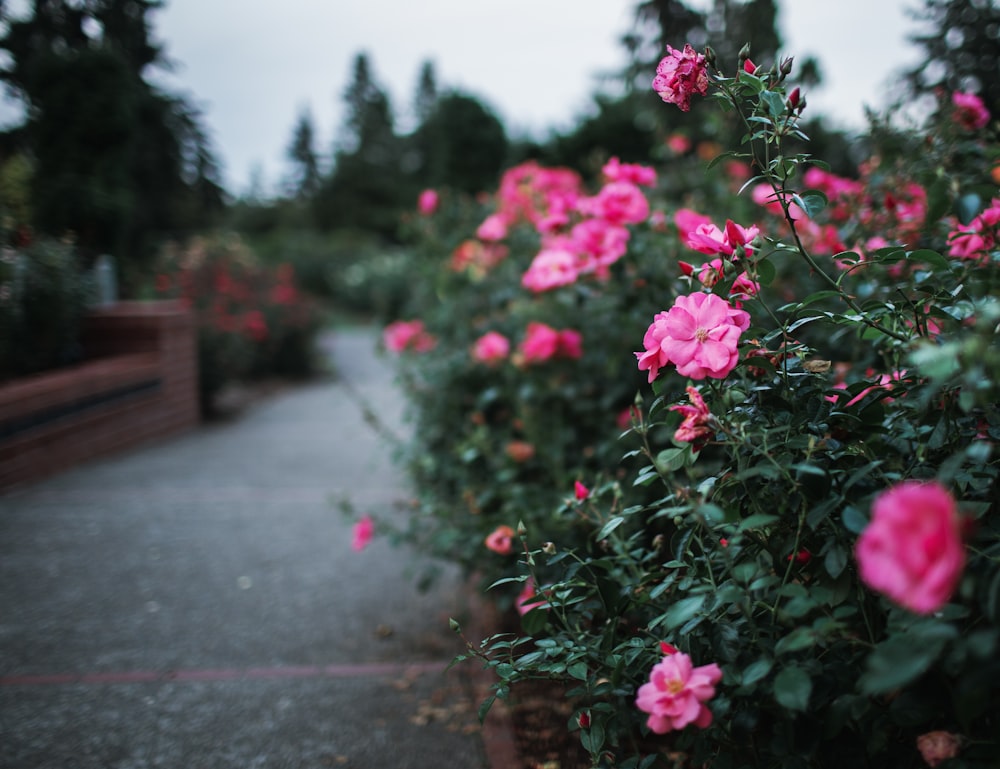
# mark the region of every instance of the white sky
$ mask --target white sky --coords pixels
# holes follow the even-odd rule
[[[457,87],[477,95],[497,113],[511,133],[532,133],[540,137],[551,127],[568,127],[588,107],[600,73],[614,73],[626,60],[618,39],[629,30],[635,3],[630,0],[266,0],[168,0],[165,8],[152,16],[156,35],[177,67],[165,82],[200,106],[230,192],[245,193],[256,169],[268,189],[279,183],[289,168],[285,153],[298,115],[306,107],[312,113],[320,153],[329,153],[342,120],[341,95],[348,83],[355,54],[366,51],[378,82],[388,91],[398,118],[406,117],[423,61],[433,60],[440,88]],[[862,105],[881,106],[893,72],[918,56],[905,39],[915,28],[903,8],[921,5],[920,0],[782,0],[781,17],[786,55],[817,54],[826,80],[823,88],[807,95],[812,114],[837,115],[840,124],[862,125]],[[705,7],[709,0],[693,0],[692,5]]]

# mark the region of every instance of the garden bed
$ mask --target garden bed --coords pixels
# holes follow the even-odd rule
[[[84,320],[82,342],[88,358],[81,364],[20,378],[0,384],[0,490],[55,474],[79,463],[186,430],[198,424],[197,367],[193,317],[177,302],[125,302],[91,311]]]

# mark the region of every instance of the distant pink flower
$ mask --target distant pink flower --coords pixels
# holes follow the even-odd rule
[[[681,651],[668,655],[652,669],[649,682],[639,687],[636,702],[638,708],[649,715],[647,725],[653,733],[662,734],[681,729],[691,724],[703,729],[712,723],[712,714],[705,703],[715,695],[715,685],[722,679],[722,672],[716,663],[694,667],[690,657]]]
[[[996,198],[991,201],[991,205],[978,215],[966,226],[956,228],[948,235],[949,249],[949,255],[954,257],[979,261],[985,260],[989,252],[1000,246],[1000,198]]]
[[[680,375],[694,379],[723,378],[735,367],[738,360],[737,346],[741,333],[749,327],[750,317],[745,311],[734,308],[727,302],[716,295],[704,293],[696,293],[686,296],[679,296],[671,310],[656,315],[643,340],[645,351],[636,352],[639,370],[649,370],[649,382],[653,381],[661,368],[672,362]]]
[[[353,525],[352,536],[352,549],[357,552],[363,551],[370,542],[373,537],[374,531],[374,522],[370,516],[365,515]]]
[[[436,339],[427,332],[422,321],[418,320],[411,321],[396,321],[386,326],[383,332],[383,341],[385,346],[389,351],[399,353],[408,350],[419,352],[426,352],[436,347]]]
[[[525,364],[535,364],[544,362],[556,357],[575,359],[582,356],[582,336],[578,331],[567,329],[560,331],[540,322],[530,322],[526,328],[525,337],[522,341],[519,350]]]
[[[537,254],[522,277],[522,286],[534,292],[538,293],[574,283],[579,275],[579,259],[574,252],[566,248],[553,247],[544,249]]]
[[[439,202],[439,196],[438,192],[432,189],[424,189],[418,197],[418,209],[419,213],[425,216],[429,216],[436,212]]]
[[[707,407],[698,390],[691,386],[687,386],[686,390],[691,404],[677,404],[670,407],[670,411],[676,411],[682,414],[684,420],[674,433],[674,439],[681,442],[693,443],[696,447],[699,443],[703,444],[705,438],[713,433],[710,423],[712,419],[712,413]]]
[[[954,108],[953,119],[958,125],[967,130],[978,130],[987,125],[990,119],[990,114],[979,96],[970,93],[954,92],[951,99]]]
[[[513,544],[515,533],[511,527],[506,525],[500,525],[486,537],[484,544],[488,549],[501,555],[509,555],[513,550]]]
[[[476,236],[480,239],[486,241],[498,241],[504,239],[507,235],[507,223],[504,217],[499,214],[492,214],[485,219],[477,229]]]
[[[654,168],[637,164],[621,163],[617,157],[613,157],[602,167],[602,173],[609,182],[624,181],[643,186],[654,186],[656,182],[656,173]]]
[[[597,277],[604,278],[609,274],[608,268],[625,254],[630,235],[628,229],[622,226],[611,224],[605,219],[584,219],[571,229],[570,238],[581,256],[580,272],[596,273]]]
[[[269,332],[268,325],[263,313],[259,310],[252,310],[243,315],[243,325],[245,333],[254,341],[259,342],[263,342],[268,338]]]
[[[495,331],[489,331],[477,339],[473,346],[472,355],[473,359],[482,363],[492,364],[503,360],[510,354],[510,342],[506,337]]]
[[[685,242],[688,238],[699,226],[711,224],[711,218],[690,209],[683,208],[677,210],[674,215],[674,222],[681,240]]]
[[[530,576],[525,582],[523,588],[515,600],[515,608],[521,616],[536,608],[546,607],[548,601],[542,596],[537,595],[534,581]]]
[[[579,359],[582,355],[582,335],[577,331],[570,329],[565,329],[558,332],[556,343],[556,356],[567,359]]]
[[[692,145],[689,138],[682,134],[674,133],[667,137],[666,142],[667,147],[676,155],[682,155],[690,151]]]
[[[574,484],[574,491],[575,497],[578,501],[582,501],[588,498],[590,494],[590,490],[578,480]]]
[[[947,603],[961,578],[966,557],[961,535],[961,522],[956,503],[948,491],[937,482],[904,481],[879,495],[873,504],[871,521],[857,541],[855,552],[862,580],[872,589],[884,594],[900,605],[918,614],[931,614]]]
[[[690,44],[686,44],[681,52],[667,45],[668,55],[659,62],[652,86],[664,102],[675,104],[683,111],[690,111],[690,99],[692,95],[703,95],[707,93],[709,82],[704,54],[697,54]]]
[[[938,730],[919,735],[917,739],[917,747],[925,763],[931,767],[936,767],[945,760],[956,757],[960,751],[962,744],[960,736],[946,731]]]
[[[556,355],[559,339],[559,331],[545,324],[538,322],[530,322],[526,329],[525,336],[519,348],[526,364],[544,362]]]
[[[648,200],[636,184],[628,181],[618,181],[605,184],[594,197],[579,200],[577,204],[578,209],[586,215],[603,219],[613,225],[634,224],[645,221],[650,212]]]

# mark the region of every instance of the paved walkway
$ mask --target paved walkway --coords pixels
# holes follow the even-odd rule
[[[449,572],[425,595],[415,590],[412,554],[377,539],[362,554],[350,550],[350,524],[330,499],[346,494],[358,512],[398,516],[406,491],[385,444],[364,421],[352,392],[359,392],[396,424],[402,407],[387,363],[373,355],[375,335],[367,330],[338,332],[329,342],[338,377],[285,391],[251,406],[237,420],[205,426],[194,433],[111,460],[98,461],[0,497],[0,769],[215,769],[352,767],[362,769],[484,769],[485,760],[474,709],[458,672],[442,672],[460,648],[446,620],[461,610],[457,577]]]

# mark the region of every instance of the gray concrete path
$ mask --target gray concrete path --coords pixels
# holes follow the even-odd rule
[[[460,647],[446,620],[461,610],[458,578],[449,572],[426,594],[415,590],[414,555],[377,538],[365,552],[352,552],[350,523],[330,500],[345,494],[359,513],[399,517],[407,491],[385,444],[365,422],[351,392],[360,392],[390,423],[398,421],[402,406],[388,362],[375,357],[373,330],[342,331],[327,340],[338,376],[276,394],[253,405],[236,418],[124,456],[89,464],[0,497],[0,769],[141,769],[220,769],[334,767],[393,769],[483,769],[485,762],[475,709],[458,671],[443,672]]]

